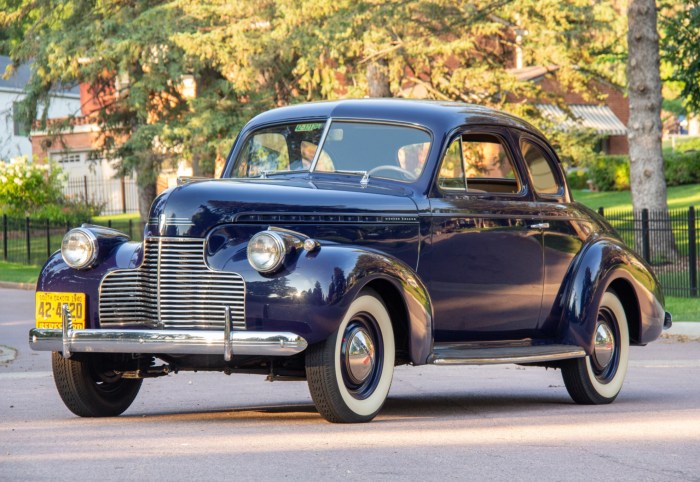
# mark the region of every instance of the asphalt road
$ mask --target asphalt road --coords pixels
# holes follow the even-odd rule
[[[0,357],[0,480],[121,480],[142,479],[203,480],[338,479],[361,480],[393,479],[412,480],[441,479],[482,480],[700,480],[700,341],[661,340],[646,347],[633,347],[627,380],[618,401],[608,406],[577,406],[570,401],[558,371],[509,365],[481,367],[401,367],[396,370],[389,400],[374,423],[358,425],[335,425],[324,422],[314,409],[304,382],[265,382],[261,376],[183,373],[146,382],[132,407],[121,417],[105,419],[79,419],[66,410],[54,388],[48,353],[31,352],[25,339],[33,321],[33,292],[0,289],[0,344],[18,350],[14,360],[12,351],[3,347],[4,363]]]

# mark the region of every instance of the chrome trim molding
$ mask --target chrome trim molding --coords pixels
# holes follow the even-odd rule
[[[187,330],[131,330],[97,329],[73,330],[64,324],[64,329],[31,329],[29,335],[29,344],[34,351],[46,351],[76,353],[82,352],[101,353],[139,353],[158,354],[225,355],[226,342],[223,331]],[[304,338],[291,332],[262,332],[236,331],[231,333],[230,342],[233,355],[282,356],[290,356],[301,352],[307,348],[308,344]]]
[[[230,361],[232,357],[233,349],[231,335],[231,322],[230,307],[225,305],[225,315],[224,338],[224,357],[225,361]]]
[[[63,357],[67,359],[71,357],[70,346],[67,342],[68,338],[68,334],[72,331],[72,321],[68,304],[64,303],[62,307],[62,351]]]
[[[476,365],[505,364],[536,363],[586,357],[586,352],[578,346],[564,345],[545,345],[541,346],[526,346],[503,348],[442,349],[436,348],[427,363],[438,365]]]
[[[107,328],[121,328],[135,326],[180,330],[203,329],[223,330],[225,323],[225,307],[229,307],[233,330],[246,330],[245,311],[245,282],[238,273],[213,270],[206,262],[205,240],[200,238],[164,237],[147,237],[144,242],[143,262],[139,267],[132,269],[120,269],[109,272],[101,281],[99,296],[99,314],[100,326]]]

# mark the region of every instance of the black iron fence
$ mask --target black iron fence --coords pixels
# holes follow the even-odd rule
[[[686,297],[696,297],[700,295],[698,274],[700,265],[698,255],[700,251],[700,223],[694,206],[687,209],[674,209],[666,211],[652,211],[644,209],[640,211],[624,210],[598,210],[618,232],[628,246],[634,249],[651,264],[667,295]]]
[[[51,254],[60,248],[62,239],[65,233],[74,226],[66,223],[53,222],[45,219],[23,218],[16,218],[2,215],[2,260],[10,262],[38,265],[43,264]],[[111,220],[99,223],[129,234],[132,240],[141,240],[144,229],[144,223],[128,219],[130,220]]]
[[[700,297],[699,279],[700,267],[700,220],[696,215],[696,210],[692,207],[688,209],[680,209],[658,212],[644,210],[635,212],[631,210],[604,210],[600,207],[599,211],[618,232],[627,245],[639,252],[652,266],[663,286],[666,294],[684,297]],[[26,218],[13,218],[3,215],[2,220],[2,259],[6,261],[30,264],[43,264],[50,254],[60,248],[62,238],[71,226],[40,219]],[[109,220],[100,223],[127,233],[134,240],[141,240],[144,229],[144,223],[132,220]]]
[[[63,189],[64,196],[71,200],[100,208],[100,213],[104,215],[111,215],[123,213],[133,213],[139,211],[138,189],[135,180],[130,178],[109,179],[93,178],[83,176],[69,179]]]

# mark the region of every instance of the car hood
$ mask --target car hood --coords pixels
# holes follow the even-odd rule
[[[243,180],[223,179],[191,182],[164,192],[155,200],[151,208],[148,229],[153,235],[203,237],[214,226],[227,223],[262,222],[268,221],[272,224],[289,224],[299,220],[312,223],[317,218],[329,222],[336,216],[339,222],[362,222],[368,215],[373,222],[377,222],[377,215],[395,221],[405,217],[407,221],[415,218],[417,210],[409,189],[399,186],[361,186],[356,177],[349,181],[329,181],[305,179],[267,179]]]

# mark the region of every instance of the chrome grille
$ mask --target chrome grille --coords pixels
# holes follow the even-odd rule
[[[188,238],[162,238],[152,237],[144,240],[144,259],[140,268],[114,271],[103,277],[100,289],[99,315],[101,325],[150,325],[154,327],[177,329],[224,329],[224,306],[230,306],[233,329],[245,329],[245,286],[243,278],[235,273],[210,270],[204,259],[204,240]]]

